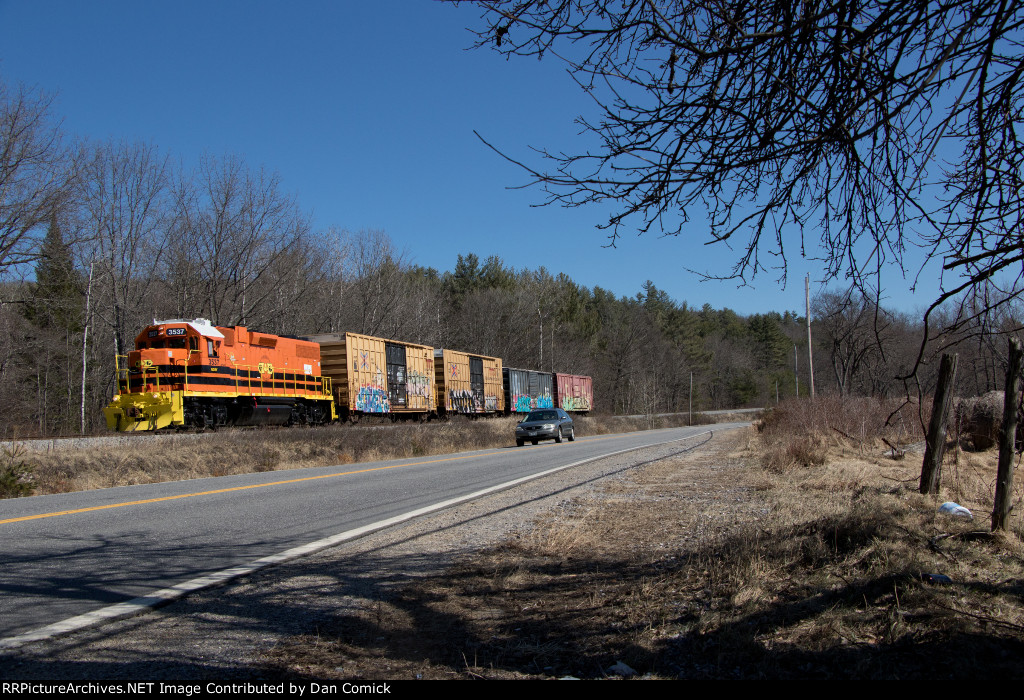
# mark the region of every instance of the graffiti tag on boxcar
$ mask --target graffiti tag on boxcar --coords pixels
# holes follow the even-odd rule
[[[449,393],[449,402],[452,410],[461,413],[474,413],[474,400],[471,392],[467,390],[451,390]]]
[[[356,398],[356,409],[368,413],[384,413],[389,412],[390,408],[389,400],[387,392],[381,387],[372,385],[365,385],[359,388]]]
[[[563,397],[562,402],[562,409],[568,411],[585,411],[589,410],[589,403],[585,397]]]
[[[407,392],[409,396],[420,396],[425,398],[429,398],[429,381],[426,374],[415,371],[411,371],[408,375],[407,382]]]

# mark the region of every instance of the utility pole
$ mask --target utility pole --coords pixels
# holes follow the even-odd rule
[[[551,372],[554,373],[555,371],[555,334],[557,327],[555,321],[552,321],[550,332],[550,352]]]
[[[688,425],[692,425],[692,400],[693,378],[693,373],[691,370],[690,375],[690,381],[689,402]]]
[[[87,349],[88,333],[90,322],[90,313],[91,291],[93,276],[94,260],[90,262],[88,282],[86,294],[85,319],[83,326],[82,356],[81,395],[81,417],[80,430],[82,435],[85,435],[86,429],[86,417],[85,413],[86,405],[87,358]]]
[[[798,349],[796,344],[794,342],[794,371],[795,383],[796,397],[799,397],[799,387],[798,364]]]
[[[538,306],[538,313],[540,334],[538,367],[543,367],[543,318],[540,306]]]
[[[813,366],[812,349],[811,326],[809,291],[809,282],[810,276],[808,272],[805,281],[806,319],[807,326],[808,348],[809,375],[810,379],[810,396],[813,401],[815,394]]]

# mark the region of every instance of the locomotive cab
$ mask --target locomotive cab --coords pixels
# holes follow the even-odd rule
[[[109,429],[124,431],[149,430],[186,424],[186,407],[183,398],[189,387],[189,374],[197,372],[219,354],[225,336],[206,319],[185,320],[173,319],[157,322],[143,329],[135,339],[135,349],[118,358],[117,375],[117,394],[104,411]]]
[[[136,349],[127,354],[127,376],[129,393],[137,391],[144,392],[182,390],[187,380],[189,370],[207,364],[210,357],[217,357],[224,335],[203,318],[195,321],[164,321],[145,328],[136,338]]]

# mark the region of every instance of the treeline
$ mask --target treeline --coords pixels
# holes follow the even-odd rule
[[[618,413],[651,413],[689,410],[708,410],[767,404],[809,390],[805,319],[790,311],[742,317],[730,310],[687,306],[648,282],[631,297],[618,297],[601,287],[587,288],[544,268],[514,270],[497,257],[459,256],[447,272],[417,266],[380,231],[313,230],[311,220],[274,173],[233,156],[203,156],[192,170],[176,166],[156,146],[134,143],[66,143],[43,96],[0,85],[0,406],[0,436],[55,435],[102,429],[102,409],[114,391],[115,358],[131,349],[138,331],[154,319],[206,317],[218,325],[242,324],[271,333],[294,334],[349,331],[499,356],[510,366],[592,375],[599,410]],[[829,292],[814,300],[816,390],[885,396],[906,391],[900,377],[914,368],[922,334],[920,324],[862,299]],[[1001,385],[1001,350],[991,332],[1020,327],[1009,306],[1003,320],[967,323],[961,337],[937,339],[928,349],[955,342],[962,355],[960,384],[974,394]],[[931,368],[926,364],[918,374],[928,392]]]

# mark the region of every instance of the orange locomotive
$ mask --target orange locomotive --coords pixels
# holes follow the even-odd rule
[[[136,349],[119,358],[117,374],[118,393],[104,411],[109,429],[121,431],[141,431],[172,427],[215,427],[225,425],[285,425],[295,423],[319,424],[336,419],[330,379],[321,375],[320,348],[317,343],[249,331],[245,326],[214,327],[207,319],[159,321],[144,329],[136,339]]]

